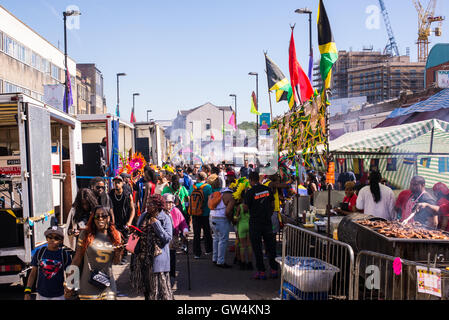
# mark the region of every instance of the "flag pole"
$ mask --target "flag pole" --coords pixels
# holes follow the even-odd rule
[[[270,111],[270,125],[273,120],[272,108],[271,93],[270,88],[268,88],[269,99]],[[267,51],[264,51],[265,61],[267,58]],[[268,77],[268,72],[266,69],[265,72],[267,76],[267,84],[269,80]]]
[[[330,169],[330,163],[331,159],[330,150],[330,146],[329,142],[330,136],[329,115],[329,110],[327,104],[328,98],[327,100],[328,94],[327,89],[325,89],[324,92],[324,100],[325,112],[326,134],[326,147],[327,169],[327,175],[329,175]],[[328,237],[331,238],[331,234],[330,230],[331,220],[330,213],[331,215],[331,193],[330,182],[327,187],[328,191],[328,203],[326,209],[327,216],[328,218],[328,222],[327,229]]]

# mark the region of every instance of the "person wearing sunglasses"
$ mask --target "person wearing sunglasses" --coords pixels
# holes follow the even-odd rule
[[[71,256],[68,251],[62,248],[62,244],[64,239],[63,229],[57,226],[49,227],[44,233],[47,241],[47,246],[43,247],[36,251],[31,262],[32,268],[24,293],[24,300],[31,300],[31,295],[32,287],[37,279],[36,290],[36,300],[65,300],[64,295],[64,271],[71,263]]]
[[[112,201],[109,195],[106,191],[106,187],[104,179],[100,177],[96,177],[90,180],[90,186],[95,195],[97,199],[98,205],[100,205],[104,207],[110,208],[113,221],[115,224],[115,219],[114,215],[112,211],[113,205]]]
[[[80,300],[116,300],[116,294],[117,290],[112,271],[112,264],[119,264],[123,253],[123,243],[121,235],[112,221],[112,215],[109,209],[100,205],[94,208],[87,224],[87,229],[82,231],[79,237],[75,254],[71,265],[79,267],[82,265],[79,294],[78,295]],[[101,273],[101,278],[110,284],[107,286],[103,286],[92,280],[92,276]],[[66,288],[66,298],[73,296],[73,291]]]

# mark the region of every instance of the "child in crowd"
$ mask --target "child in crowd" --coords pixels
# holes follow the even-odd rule
[[[36,300],[64,300],[64,274],[65,270],[71,263],[71,256],[68,251],[62,248],[62,244],[64,239],[64,234],[62,228],[54,226],[46,230],[44,234],[47,240],[48,245],[37,250],[31,261],[32,269],[24,292],[25,294],[24,300],[31,300],[31,289],[37,279],[36,287],[37,291]]]

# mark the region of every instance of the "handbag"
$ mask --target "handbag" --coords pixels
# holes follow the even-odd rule
[[[110,280],[110,276],[101,271],[96,270],[92,270],[91,266],[88,260],[87,258],[87,261],[90,272],[90,275],[88,281],[91,284],[99,289],[103,290],[107,287],[110,287],[111,283]]]
[[[132,252],[130,253],[137,254],[140,250],[140,235],[136,233],[138,232],[142,233],[142,231],[138,228],[134,226],[129,226],[135,230],[135,232],[134,232],[129,236],[128,241],[125,247],[127,251]]]

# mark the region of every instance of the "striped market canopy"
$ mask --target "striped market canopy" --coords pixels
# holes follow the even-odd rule
[[[414,123],[382,128],[373,129],[348,133],[330,142],[330,151],[334,153],[368,153],[397,154],[408,153],[412,154],[419,153],[447,153],[449,156],[449,123],[441,120],[432,119]]]
[[[415,113],[429,112],[436,111],[442,109],[449,109],[449,89],[445,89],[432,96],[428,99],[415,104],[410,106],[406,108],[398,108],[392,111],[390,115],[386,118],[388,119],[408,115]]]
[[[426,180],[426,187],[431,188],[436,182],[443,182],[449,185],[449,171],[441,170],[441,162],[446,159],[449,165],[449,123],[441,120],[432,119],[415,123],[348,133],[335,140],[330,142],[330,151],[335,155],[336,159],[345,159],[347,168],[353,170],[358,160],[362,160],[365,171],[369,171],[371,159],[379,159],[379,169],[384,177],[393,185],[401,189],[408,189],[411,178],[417,174],[423,176]],[[388,169],[388,162],[396,158],[396,168],[392,170]]]

